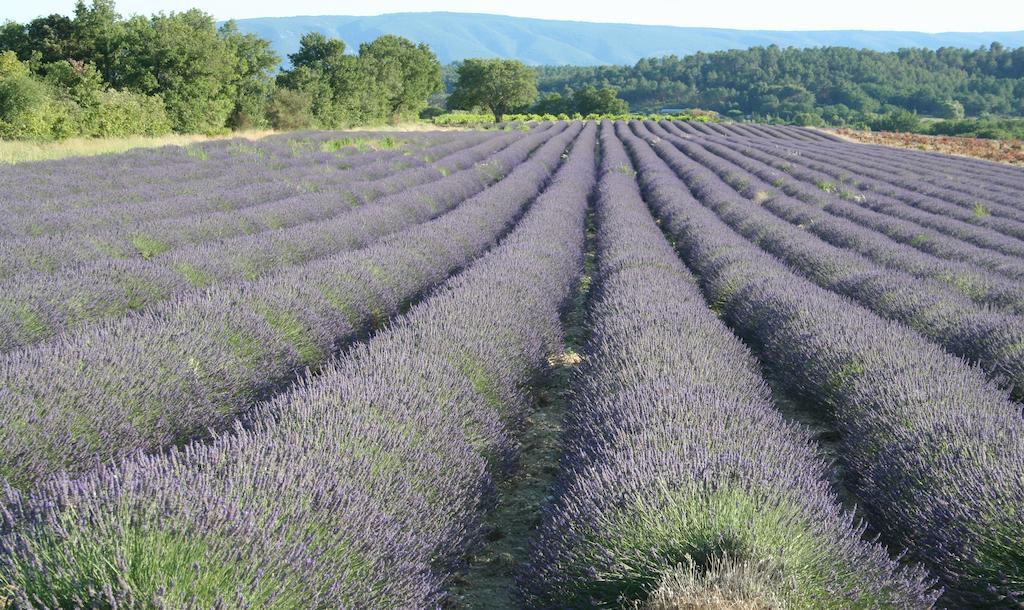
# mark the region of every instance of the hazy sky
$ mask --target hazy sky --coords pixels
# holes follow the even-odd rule
[[[220,19],[252,17],[301,15],[372,15],[393,12],[431,11],[479,12],[553,19],[747,29],[884,29],[932,32],[951,31],[999,31],[1024,30],[1024,11],[1012,0],[938,0],[926,2],[901,2],[897,0],[844,0],[837,2],[818,0],[778,0],[697,2],[657,0],[634,0],[604,3],[599,0],[521,0],[501,3],[466,0],[386,0],[382,1],[272,0],[118,0],[118,8],[124,14],[146,14],[198,7]],[[26,21],[43,14],[72,12],[74,0],[0,0],[0,20]]]

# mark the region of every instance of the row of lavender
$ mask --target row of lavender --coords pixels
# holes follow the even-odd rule
[[[940,282],[918,278],[904,272],[884,267],[857,253],[831,245],[746,200],[721,179],[726,177],[752,198],[760,194],[762,200],[783,199],[786,203],[799,205],[798,201],[776,193],[771,185],[686,140],[670,138],[676,149],[663,148],[669,161],[703,203],[718,214],[729,226],[822,287],[850,297],[883,316],[904,323],[953,353],[981,364],[990,375],[1011,388],[1016,396],[1024,396],[1024,319],[1017,313],[1005,313],[977,304],[958,290]],[[1016,295],[1024,291],[1024,286],[1007,281],[1004,285]],[[888,256],[899,257],[904,246],[894,245]],[[648,131],[638,127],[638,132],[649,135]],[[1015,305],[1024,307],[1024,302],[1016,301]]]
[[[862,206],[854,201],[867,202],[867,197],[844,190],[835,194],[811,185],[824,179],[819,175],[749,146],[734,144],[722,145],[705,141],[700,143],[703,148],[761,179],[797,201],[778,198],[760,201],[764,207],[777,215],[802,225],[827,241],[859,252],[881,264],[946,283],[976,301],[1015,311],[1021,307],[1016,285],[1024,278],[1024,261],[1014,256],[991,251],[943,234],[911,221],[905,220]],[[739,189],[750,198],[751,190],[747,185]],[[899,207],[899,202],[889,201],[882,205]],[[880,202],[873,196],[872,206]]]
[[[755,348],[764,366],[793,392],[827,412],[839,434],[838,459],[850,476],[847,482],[873,526],[892,549],[909,549],[912,558],[925,564],[945,587],[944,602],[957,607],[1007,607],[1024,602],[1024,564],[1020,556],[1020,540],[1024,539],[1024,520],[1018,508],[1024,504],[1024,427],[1020,408],[979,371],[947,353],[898,322],[886,321],[848,299],[810,283],[736,233],[703,203],[711,201],[696,182],[694,194],[666,162],[677,162],[681,151],[672,144],[652,139],[647,144],[622,123],[617,130],[633,156],[647,199],[670,232],[685,263],[698,274],[706,299],[722,312],[725,321]]]
[[[516,461],[516,434],[531,402],[528,385],[561,342],[560,313],[580,272],[587,197],[594,183],[594,125],[584,128],[564,165],[513,232],[495,249],[391,327],[291,392],[260,408],[229,434],[158,457],[139,457],[73,481],[57,479],[26,494],[9,493],[0,545],[4,591],[20,608],[72,607],[248,608],[435,607],[442,603],[454,569],[482,531],[482,513],[492,499],[493,480]],[[446,236],[470,236],[498,223],[487,213],[447,227]],[[401,271],[390,270],[387,278],[403,282]],[[443,245],[439,239],[424,254]]]
[[[913,158],[915,153],[878,146],[853,146],[846,144],[817,142],[783,147],[798,156],[803,152],[809,155],[831,155],[837,152],[846,153],[841,158],[849,165],[854,162],[853,171],[857,174],[873,177],[910,201],[917,199],[926,205],[928,201],[939,200],[957,204],[969,211],[979,202],[993,204],[989,210],[994,217],[1004,216],[1021,220],[1022,209],[1019,193],[1022,183],[1019,170],[983,161],[932,154],[919,159]],[[984,224],[984,215],[973,219],[961,215],[964,220]]]
[[[116,205],[130,206],[151,201],[173,200],[185,191],[198,195],[208,191],[238,189],[247,181],[268,182],[282,175],[279,170],[302,172],[305,165],[310,177],[365,165],[377,161],[400,157],[446,143],[453,143],[467,137],[476,140],[482,135],[445,133],[403,134],[400,139],[392,138],[389,149],[373,151],[339,144],[380,141],[380,134],[364,133],[314,132],[282,134],[255,141],[236,139],[152,149],[138,149],[114,156],[78,157],[46,162],[10,166],[0,169],[0,185],[8,195],[0,204],[0,214],[7,215],[61,213],[70,210],[101,209]]]
[[[622,144],[606,123],[602,135],[602,171],[597,208],[597,273],[590,316],[590,338],[585,364],[576,381],[576,396],[565,426],[566,451],[554,500],[548,507],[520,588],[530,607],[610,607],[649,597],[660,587],[670,589],[673,572],[690,561],[703,574],[719,561],[746,567],[759,586],[754,599],[731,599],[754,607],[833,608],[929,608],[937,597],[919,569],[903,571],[879,545],[862,541],[862,531],[842,509],[826,481],[827,466],[804,430],[786,422],[774,407],[756,363],[746,347],[708,310],[698,287],[660,231],[642,199]],[[701,600],[691,590],[688,602],[698,607]]]
[[[442,159],[440,164],[459,171],[445,175],[437,169],[430,170],[435,176],[410,182],[394,181],[380,192],[396,191],[355,209],[333,194],[279,203],[294,216],[322,211],[326,219],[175,250],[150,260],[118,259],[95,261],[47,274],[23,273],[0,284],[0,351],[7,351],[71,330],[82,323],[120,316],[200,288],[250,280],[312,262],[341,251],[364,247],[384,236],[437,215],[499,179],[518,163],[546,131],[540,130],[530,138],[495,138]],[[25,263],[25,259],[11,256],[9,266]],[[200,219],[194,226],[204,226]]]
[[[951,188],[924,194],[917,191],[925,188],[920,185],[937,182],[940,178],[923,171],[914,178],[893,177],[881,168],[871,168],[870,157],[862,157],[858,151],[847,152],[846,147],[836,147],[827,153],[817,152],[810,146],[781,150],[756,141],[742,141],[776,158],[776,166],[790,170],[802,180],[814,182],[822,191],[834,191],[841,196],[892,216],[917,223],[923,227],[993,252],[1018,257],[1024,250],[1020,241],[1024,236],[1024,210],[987,201],[981,185],[972,186],[972,196],[959,195]],[[1018,193],[1016,206],[1020,206]]]
[[[824,187],[859,195],[869,193],[896,198],[916,209],[902,210],[906,214],[941,221],[946,229],[964,230],[963,224],[998,226],[1006,216],[1021,221],[1022,203],[1019,193],[1024,184],[1019,170],[987,162],[932,153],[922,153],[879,146],[853,145],[839,141],[796,141],[778,136],[795,132],[792,128],[773,128],[775,133],[767,137],[763,134],[746,134],[741,126],[719,127],[720,133],[708,136],[683,123],[662,123],[672,131],[706,140],[760,147],[772,154],[785,158],[787,166],[814,164],[825,176],[819,183]],[[1003,226],[1019,233],[1020,227],[1011,223]]]
[[[21,487],[66,467],[77,472],[137,450],[158,450],[224,427],[255,401],[276,391],[304,366],[318,366],[334,351],[396,314],[405,304],[478,255],[512,223],[549,178],[565,148],[581,127],[562,124],[550,130],[528,135],[493,159],[493,165],[511,173],[488,189],[476,173],[449,175],[450,193],[434,202],[426,194],[381,208],[382,217],[355,229],[355,234],[400,221],[406,226],[439,214],[435,220],[401,230],[371,246],[277,272],[266,278],[187,295],[134,316],[83,327],[77,332],[0,356],[0,400],[5,406],[0,429],[0,474]]]
[[[815,187],[823,201],[836,202],[844,200],[855,207],[902,223],[904,227],[915,227],[917,231],[903,241],[916,248],[948,258],[964,257],[964,252],[945,252],[944,247],[950,243],[964,242],[959,247],[970,246],[969,260],[981,256],[985,265],[1000,273],[1005,271],[1001,266],[1021,255],[1024,247],[1014,233],[1020,232],[1020,222],[994,216],[998,211],[978,201],[984,190],[984,183],[971,185],[975,199],[957,204],[958,197],[950,197],[951,201],[943,201],[941,194],[954,192],[948,188],[935,197],[924,196],[912,190],[939,179],[934,171],[921,167],[916,178],[894,178],[882,169],[872,171],[864,169],[871,164],[872,156],[865,156],[858,146],[831,144],[827,157],[813,151],[820,145],[805,144],[780,146],[778,142],[761,139],[744,139],[698,138],[702,142],[710,142],[736,150],[772,166],[786,189],[794,188],[792,179]],[[665,123],[664,127],[672,134],[686,135],[677,125]],[[792,196],[803,198],[814,197],[805,190],[799,188]],[[945,242],[933,251],[932,240]],[[893,162],[886,155],[882,162],[887,165]],[[991,225],[1003,224],[1004,233]],[[970,171],[960,166],[960,176]],[[1020,207],[1019,190],[1016,198]]]
[[[83,249],[95,250],[112,257],[152,257],[174,248],[208,239],[222,239],[316,219],[315,210],[303,212],[302,207],[334,200],[341,209],[360,204],[410,183],[435,176],[449,167],[432,168],[426,160],[435,154],[442,158],[487,140],[477,138],[449,141],[417,151],[389,152],[387,158],[377,153],[362,154],[357,158],[366,162],[358,167],[341,170],[309,156],[299,156],[291,166],[275,170],[267,169],[265,161],[255,160],[247,165],[248,171],[227,166],[223,171],[234,172],[237,184],[226,186],[182,182],[178,193],[169,198],[149,198],[144,184],[119,199],[128,197],[139,202],[128,204],[119,201],[100,208],[79,209],[66,207],[59,213],[20,214],[10,223],[24,226],[14,234],[2,236],[8,250],[34,252],[42,245],[69,241]],[[74,259],[63,264],[82,261]]]
[[[449,143],[435,148],[448,152],[447,157],[436,167],[424,164],[403,170],[398,169],[408,161],[400,158],[385,162],[380,170],[364,174],[375,167],[339,172],[332,179],[336,185],[322,181],[290,183],[288,176],[276,176],[266,189],[258,183],[244,185],[232,196],[247,202],[247,207],[217,210],[220,192],[206,190],[169,201],[147,199],[141,206],[116,206],[112,212],[101,216],[102,227],[89,231],[87,219],[99,216],[91,210],[67,211],[68,226],[86,225],[83,230],[53,236],[8,238],[0,242],[0,278],[10,278],[27,273],[51,273],[85,263],[156,257],[215,240],[227,240],[331,218],[387,194],[434,181],[475,161],[458,143]],[[173,211],[190,202],[199,202],[215,210],[184,210],[181,215],[168,218],[146,219],[148,211]],[[513,140],[489,138],[477,146],[479,151],[494,151]],[[304,164],[303,168],[320,166]]]
[[[246,150],[226,159],[192,159],[193,165],[221,167],[215,175],[194,177],[188,168],[167,167],[164,171],[173,176],[180,171],[171,185],[156,187],[143,177],[131,187],[104,188],[104,171],[90,179],[83,178],[84,191],[51,199],[19,201],[13,193],[0,206],[0,239],[12,240],[26,248],[34,243],[43,244],[66,240],[84,241],[83,235],[105,245],[110,251],[137,256],[143,239],[158,240],[161,231],[190,216],[202,215],[214,223],[225,224],[224,213],[241,213],[252,216],[250,223],[270,220],[258,212],[275,201],[315,192],[335,191],[353,201],[357,198],[343,190],[344,186],[379,179],[404,169],[423,168],[431,151],[455,151],[481,141],[479,136],[471,141],[464,137],[403,142],[402,147],[384,151],[360,153],[342,160],[331,153],[302,149],[284,158],[265,154],[262,148],[253,148],[257,153]]]
[[[838,195],[810,187],[810,183],[823,181],[822,175],[758,150],[754,142],[720,144],[703,140],[693,143],[726,160],[724,165],[740,167],[740,175],[731,174],[728,168],[719,171],[736,189],[776,215],[836,246],[856,251],[882,266],[909,273],[920,278],[935,280],[977,303],[1016,314],[1024,310],[1022,283],[1024,279],[1024,262],[1019,258],[987,250],[932,231],[918,224],[868,209],[848,199],[864,202],[869,198],[843,190]],[[773,188],[759,191],[750,186],[747,171],[793,198],[770,196]],[[894,208],[907,207],[897,202],[885,202]],[[871,205],[878,204],[878,198],[871,196]],[[724,163],[720,161],[712,165],[722,169]]]
[[[885,179],[898,176],[912,189],[931,190],[941,196],[947,194],[942,190],[931,189],[932,179],[940,179],[945,187],[977,196],[992,193],[1014,196],[1021,186],[1021,172],[1014,168],[976,159],[874,145],[862,145],[850,146],[849,142],[833,135],[809,129],[760,125],[701,125],[690,123],[671,123],[675,128],[686,134],[741,140],[770,140],[773,146],[784,148],[795,154],[809,146],[823,147],[851,155],[884,172]],[[1016,207],[1020,207],[1017,199]]]

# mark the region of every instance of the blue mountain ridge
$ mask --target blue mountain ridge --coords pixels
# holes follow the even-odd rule
[[[746,30],[559,21],[473,13],[422,12],[388,14],[376,16],[303,16],[237,19],[240,31],[257,34],[271,41],[274,48],[283,58],[298,49],[300,36],[313,30],[344,40],[350,51],[382,34],[394,34],[429,44],[443,64],[471,57],[493,57],[518,59],[529,65],[591,65],[632,64],[641,58],[688,54],[775,44],[782,47],[840,46],[885,51],[913,47],[935,49],[941,47],[977,48],[997,41],[1007,47],[1024,46],[1024,31],[923,33],[919,32],[851,30],[797,31]]]

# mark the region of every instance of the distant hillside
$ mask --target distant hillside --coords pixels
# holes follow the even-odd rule
[[[593,23],[534,19],[480,14],[432,12],[428,13],[400,13],[366,17],[352,16],[307,16],[243,19],[238,21],[240,30],[268,38],[283,57],[297,49],[300,36],[305,32],[316,31],[343,39],[351,49],[384,33],[401,35],[414,41],[428,43],[443,63],[474,57],[515,58],[532,65],[589,65],[632,64],[644,57],[656,57],[670,54],[685,55],[700,51],[713,51],[774,44],[784,47],[842,46],[887,51],[910,47],[934,49],[945,46],[974,49],[997,41],[1006,46],[1024,46],[1024,32],[946,33],[937,34],[891,31],[767,31]]]

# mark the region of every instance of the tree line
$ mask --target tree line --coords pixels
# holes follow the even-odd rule
[[[7,22],[0,29],[0,138],[58,138],[76,136],[158,135],[172,131],[186,133],[215,133],[244,128],[337,128],[361,124],[391,122],[417,117],[431,95],[442,91],[441,66],[429,47],[395,36],[383,36],[360,46],[357,53],[347,53],[344,42],[315,33],[306,34],[287,71],[278,70],[282,59],[272,51],[269,41],[240,32],[232,20],[218,27],[212,16],[199,10],[123,18],[112,0],[77,1],[73,16],[49,15],[27,23]]]
[[[636,111],[653,112],[663,108],[700,107],[736,119],[871,127],[873,122],[899,124],[906,113],[956,120],[966,117],[1024,116],[1024,48],[1008,49],[997,43],[975,50],[943,48],[937,50],[905,49],[891,53],[835,47],[800,49],[773,46],[639,60],[634,66],[562,67],[539,67],[539,91],[550,95],[587,86],[614,88]]]

